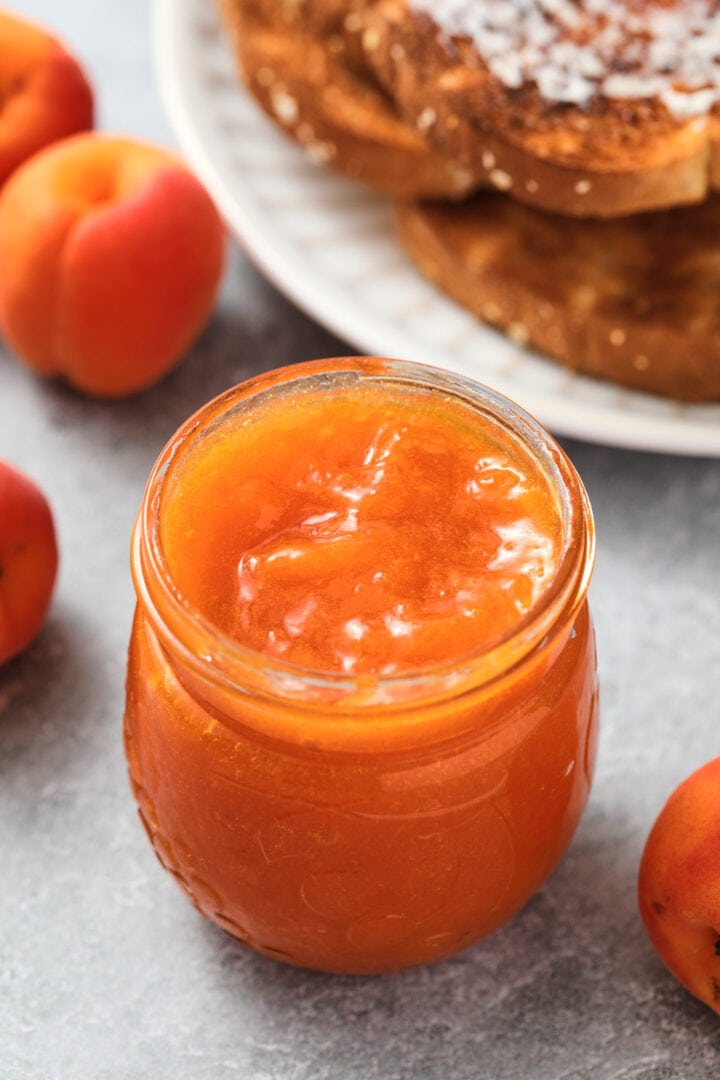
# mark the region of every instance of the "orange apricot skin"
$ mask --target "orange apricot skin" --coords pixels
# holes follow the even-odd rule
[[[39,27],[0,9],[0,186],[27,159],[50,143],[93,127],[93,91],[79,63],[54,37]]]
[[[720,756],[700,767],[676,788],[660,813],[647,839],[640,865],[638,885],[640,912],[652,944],[671,973],[694,995],[720,1014]]]
[[[203,329],[214,302],[224,263],[224,227],[212,200],[194,175],[165,149],[127,139],[105,137],[90,133],[63,140],[37,155],[17,171],[0,194],[0,324],[9,345],[21,360],[40,374],[64,377],[73,387],[92,396],[113,398],[135,393],[153,384],[169,370]]]
[[[45,496],[35,483],[14,467],[0,459],[0,665],[15,657],[31,643],[44,623],[53,592],[58,562],[58,551],[52,514]]]

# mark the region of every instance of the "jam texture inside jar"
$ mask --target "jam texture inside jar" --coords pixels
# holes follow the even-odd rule
[[[231,390],[193,416],[169,443],[151,474],[136,525],[132,560],[138,603],[130,645],[125,734],[131,781],[143,822],[159,858],[204,914],[254,949],[295,964],[337,972],[378,972],[431,961],[455,952],[499,926],[529,898],[556,865],[574,831],[588,794],[594,761],[597,703],[594,639],[586,601],[594,549],[592,520],[584,489],[565,455],[530,417],[498,395],[460,377],[400,361],[352,358],[283,368]]]

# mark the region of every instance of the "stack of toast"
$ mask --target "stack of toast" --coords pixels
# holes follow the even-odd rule
[[[270,117],[304,148],[311,160],[384,191],[397,201],[398,237],[418,268],[450,296],[521,344],[530,344],[572,369],[684,401],[720,401],[720,194],[720,67],[720,0],[262,0],[219,0],[245,83]]]

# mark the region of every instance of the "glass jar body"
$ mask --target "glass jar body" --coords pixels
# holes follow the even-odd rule
[[[593,554],[592,520],[583,487],[563,453],[530,418],[488,390],[430,369],[388,361],[351,359],[285,369],[230,392],[189,420],[162,454],[148,483],[133,542],[133,572],[138,600],[129,653],[124,737],[131,781],[141,818],[159,859],[202,913],[255,950],[296,965],[335,972],[369,973],[393,970],[446,957],[496,929],[521,907],[555,867],[573,834],[588,796],[595,755],[598,698],[594,636],[586,599]],[[193,443],[216,444],[229,425],[245,423],[259,398],[265,406],[303,380],[323,394],[338,380],[416,386],[471,406],[501,444],[519,443],[550,482],[565,536],[554,581],[538,609],[485,651],[395,677],[341,677],[293,668],[238,646],[192,608],[174,580],[163,550],[163,512],[177,491],[204,500],[203,473],[189,485],[183,481]],[[201,515],[217,512],[212,503],[191,508]]]
[[[271,739],[257,731],[252,697],[243,702],[248,724],[228,723],[183,686],[182,673],[166,654],[141,611],[137,614],[131,641],[125,735],[131,781],[141,817],[159,859],[202,913],[255,950],[294,964],[333,972],[376,973],[433,961],[452,954],[496,929],[524,904],[555,867],[573,835],[590,790],[597,733],[597,687],[593,631],[586,604],[563,635],[553,658],[479,700],[442,706],[436,719],[440,732],[451,708],[465,733],[418,748],[350,754]]]

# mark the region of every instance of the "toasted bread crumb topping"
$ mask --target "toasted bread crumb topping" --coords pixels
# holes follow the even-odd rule
[[[656,99],[680,120],[706,115],[720,103],[720,0],[406,0],[411,11],[431,17],[446,39],[457,37],[469,38],[494,76],[510,89],[534,83],[543,99],[585,107],[595,99]]]

